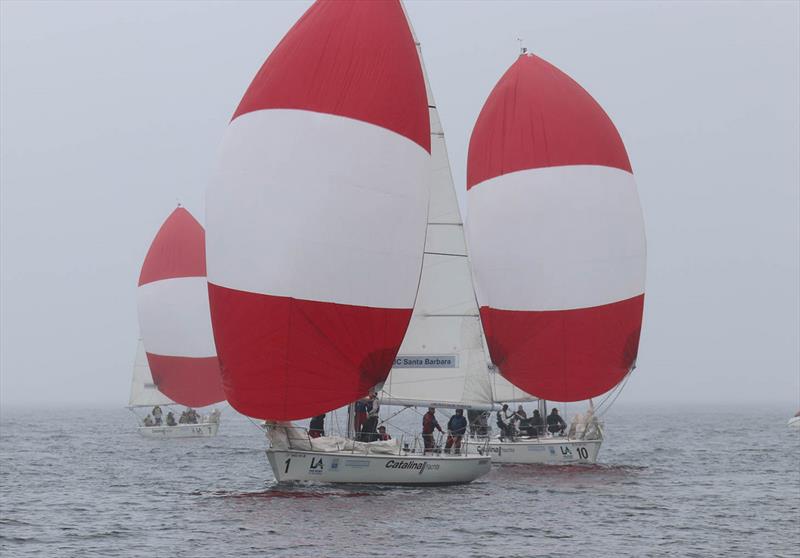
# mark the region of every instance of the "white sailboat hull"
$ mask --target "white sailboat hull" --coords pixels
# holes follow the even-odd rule
[[[488,473],[491,465],[491,460],[488,456],[396,455],[380,455],[345,452],[329,453],[310,451],[270,448],[265,451],[277,482],[309,481],[327,483],[353,483],[407,485],[440,485],[468,483]]]
[[[800,416],[795,416],[788,420],[787,426],[790,428],[796,429],[800,429]]]
[[[194,438],[211,437],[216,436],[220,422],[205,422],[207,423],[189,424],[179,424],[175,426],[155,426],[151,427],[139,426],[137,429],[140,435],[149,438],[167,439],[180,438]]]
[[[500,441],[498,437],[490,439],[485,449],[478,445],[478,452],[488,452],[491,457],[493,463],[508,464],[551,464],[555,465],[576,464],[595,464],[603,439],[593,440],[573,440],[566,438],[553,437],[555,438],[523,438],[513,442],[507,441]]]

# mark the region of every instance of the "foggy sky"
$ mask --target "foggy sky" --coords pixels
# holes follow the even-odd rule
[[[800,402],[800,15],[799,3],[479,3],[411,1],[407,7],[420,41],[445,131],[457,190],[464,207],[466,150],[472,126],[490,90],[517,55],[519,36],[528,48],[572,76],[598,100],[618,127],[629,153],[643,206],[649,246],[645,318],[638,367],[620,402],[779,402],[796,408]],[[138,332],[135,293],[140,266],[155,232],[179,200],[203,223],[204,193],[222,134],[247,85],[272,49],[310,2],[1,3],[0,146],[0,404],[126,404]]]

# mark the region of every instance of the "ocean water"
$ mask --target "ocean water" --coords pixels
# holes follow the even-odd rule
[[[135,432],[133,415],[124,410],[40,410],[4,409],[0,415],[0,557],[31,556],[132,557],[363,556],[487,556],[508,558],[534,556],[800,556],[800,432],[785,427],[793,409],[759,409],[751,416],[739,409],[616,407],[605,416],[607,438],[596,466],[495,466],[489,475],[467,486],[413,488],[276,485],[263,451],[267,441],[255,425],[226,408],[217,438],[167,441],[141,439]],[[406,411],[396,421],[412,429],[420,417]]]

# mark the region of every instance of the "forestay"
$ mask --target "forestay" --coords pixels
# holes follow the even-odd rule
[[[314,3],[272,52],[248,88],[228,127],[207,197],[209,289],[213,327],[228,401],[245,415],[273,420],[289,420],[312,416],[352,402],[386,379],[409,324],[420,275],[427,215],[430,138],[424,83],[412,36],[398,1],[376,2],[340,1]]]
[[[492,360],[510,382],[543,399],[573,401],[594,397],[616,386],[634,366],[638,350],[644,298],[645,242],[642,214],[630,163],[620,136],[606,113],[583,88],[555,67],[537,57],[523,53],[498,82],[477,119],[469,145],[467,176],[469,212],[468,236],[483,324]]]
[[[137,293],[137,304],[142,338],[153,381],[159,391],[177,403],[193,407],[201,407],[224,400],[210,320],[206,280],[205,249],[205,235],[202,227],[183,207],[177,207],[166,220],[158,232],[146,255],[141,271]]]
[[[431,132],[431,169],[428,183],[430,190],[425,251],[420,282],[411,322],[391,372],[383,387],[381,398],[383,404],[481,408],[491,408],[495,401],[530,400],[530,395],[516,388],[490,369],[471,275],[461,216],[453,183],[443,130],[425,68],[420,45],[414,36],[426,86]]]

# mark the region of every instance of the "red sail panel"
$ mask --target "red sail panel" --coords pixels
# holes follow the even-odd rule
[[[616,128],[598,103],[570,77],[538,57],[523,54],[502,77],[484,105],[471,136],[468,159],[469,240],[478,298],[491,358],[508,380],[529,393],[549,400],[572,401],[593,397],[610,390],[624,378],[636,360],[643,311],[646,250],[642,214],[628,156]]]
[[[625,147],[613,123],[603,109],[580,85],[554,66],[534,55],[522,55],[503,75],[489,96],[474,127],[469,146],[467,170],[467,188],[494,177],[526,169],[567,165],[603,165],[632,172]]]
[[[644,294],[624,301],[591,308],[555,311],[513,311],[481,307],[481,318],[493,361],[510,382],[543,399],[557,401],[572,401],[588,399],[611,389],[622,381],[634,364],[638,351],[644,299]]]
[[[343,406],[366,395],[369,389],[384,380],[393,363],[398,347],[398,337],[401,341],[410,319],[411,310],[375,308],[326,303],[250,293],[209,285],[209,293],[216,321],[234,325],[215,329],[219,346],[230,348],[221,363],[231,406],[250,416],[261,416],[267,408],[270,416],[280,416],[284,420],[299,419],[319,414],[321,408],[330,410]],[[253,359],[252,347],[258,347],[259,354]]]
[[[159,391],[177,403],[190,407],[203,407],[224,400],[224,392],[222,387],[218,360],[215,356],[211,357],[197,358],[159,355],[148,353],[147,357],[154,383]]]
[[[278,45],[261,68],[246,92],[233,117],[259,110],[280,108],[308,110],[349,117],[386,128],[411,139],[430,152],[430,137],[426,91],[411,32],[405,22],[402,8],[397,0],[338,0],[334,1],[319,1],[312,5]]]
[[[178,206],[161,226],[148,251],[139,278],[138,286],[158,280],[181,277],[206,276],[205,233],[202,227],[186,209]]]
[[[212,321],[228,401],[243,414],[270,420],[288,420],[320,414],[365,396],[371,387],[386,379],[410,319],[422,264],[427,216],[430,131],[425,86],[414,42],[400,3],[393,1],[316,1],[276,48],[250,85],[228,128],[207,197],[207,257]]]

